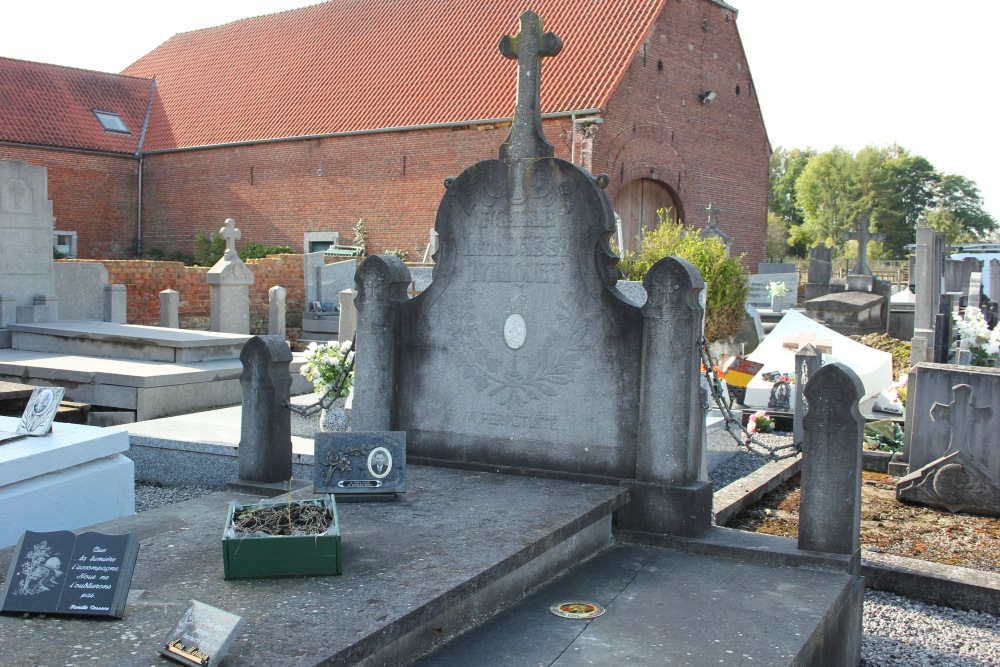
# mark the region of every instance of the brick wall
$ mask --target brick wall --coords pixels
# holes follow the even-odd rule
[[[210,316],[210,289],[205,278],[210,267],[189,267],[177,262],[136,260],[100,260],[108,271],[110,284],[124,284],[127,288],[127,323],[159,326],[160,318],[159,292],[168,289],[179,291],[179,312],[181,327],[207,330]],[[286,289],[287,325],[292,328],[300,328],[304,289],[303,255],[276,255],[260,259],[247,260],[247,265],[255,275],[255,282],[250,289],[251,334],[267,333],[268,305],[268,290],[277,284]]]
[[[764,256],[770,149],[761,113],[733,13],[710,0],[669,2],[609,103],[593,138],[593,173],[607,172],[612,178],[607,192],[613,199],[627,182],[644,177],[665,184],[677,200],[685,223],[702,227],[707,225],[706,206],[714,200],[721,210],[717,218],[720,229],[733,236],[733,254],[747,253],[746,263],[753,271]],[[712,104],[702,105],[698,96],[709,89],[718,93]]]
[[[53,214],[56,218],[55,230],[76,231],[78,235],[78,256],[82,258],[122,258],[134,255],[136,235],[138,160],[134,157],[77,153],[52,149],[0,145],[0,160],[17,160],[48,168],[48,198],[53,202]]]

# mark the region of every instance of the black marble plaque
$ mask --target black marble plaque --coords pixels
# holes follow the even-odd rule
[[[322,432],[316,434],[314,456],[315,466],[314,493],[350,494],[354,495],[400,493],[405,493],[406,434],[403,430],[382,432]]]
[[[122,618],[140,543],[131,534],[115,535],[87,532],[78,536],[68,531],[42,532],[25,531],[18,543],[4,585],[0,613],[9,614],[31,613],[82,616],[101,618]]]

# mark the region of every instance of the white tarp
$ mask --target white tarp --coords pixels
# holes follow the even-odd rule
[[[747,358],[765,365],[748,384],[744,404],[756,408],[767,408],[772,385],[762,379],[763,374],[775,371],[794,377],[795,371],[794,360],[796,349],[783,347],[785,338],[800,338],[801,334],[812,335],[817,339],[831,342],[832,352],[823,355],[823,363],[842,362],[858,374],[864,386],[865,394],[862,400],[875,396],[893,382],[891,354],[879,351],[854,341],[811,319],[800,312],[794,310],[787,312],[774,328]],[[794,409],[794,390],[791,398]]]

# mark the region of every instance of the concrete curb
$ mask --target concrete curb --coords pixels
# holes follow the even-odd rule
[[[955,566],[867,551],[862,551],[862,572],[868,588],[904,596],[929,604],[1000,615],[1000,574]]]
[[[723,526],[745,509],[758,501],[764,495],[798,473],[801,466],[801,454],[793,458],[769,462],[753,473],[732,483],[714,494],[713,501],[713,509],[716,526]]]

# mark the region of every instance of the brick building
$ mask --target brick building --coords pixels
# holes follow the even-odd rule
[[[474,162],[496,157],[514,107],[516,66],[497,51],[498,36],[514,32],[523,4],[501,0],[429,0],[415,4],[386,0],[336,0],[323,4],[176,35],[119,75],[107,75],[106,85],[144,90],[142,105],[95,109],[120,113],[134,143],[120,151],[81,153],[64,138],[29,142],[11,138],[0,117],[0,154],[50,167],[50,192],[60,229],[78,231],[80,257],[126,256],[136,248],[189,251],[196,230],[217,230],[225,217],[236,217],[245,241],[305,248],[307,238],[353,241],[352,225],[364,218],[371,251],[404,250],[414,259],[422,256],[446,180]],[[733,252],[746,252],[751,267],[763,256],[770,148],[732,7],[717,0],[540,0],[531,6],[564,41],[563,52],[543,64],[542,101],[546,133],[558,156],[612,177],[607,191],[622,218],[626,248],[642,226],[655,226],[655,209],[670,205],[690,224],[705,225],[707,204],[717,202],[719,227],[734,237]],[[77,185],[108,209],[75,211],[77,197],[63,189],[77,174]],[[0,61],[0,103],[8,84],[3,70],[18,61]],[[90,173],[61,163],[84,159],[93,162]]]

